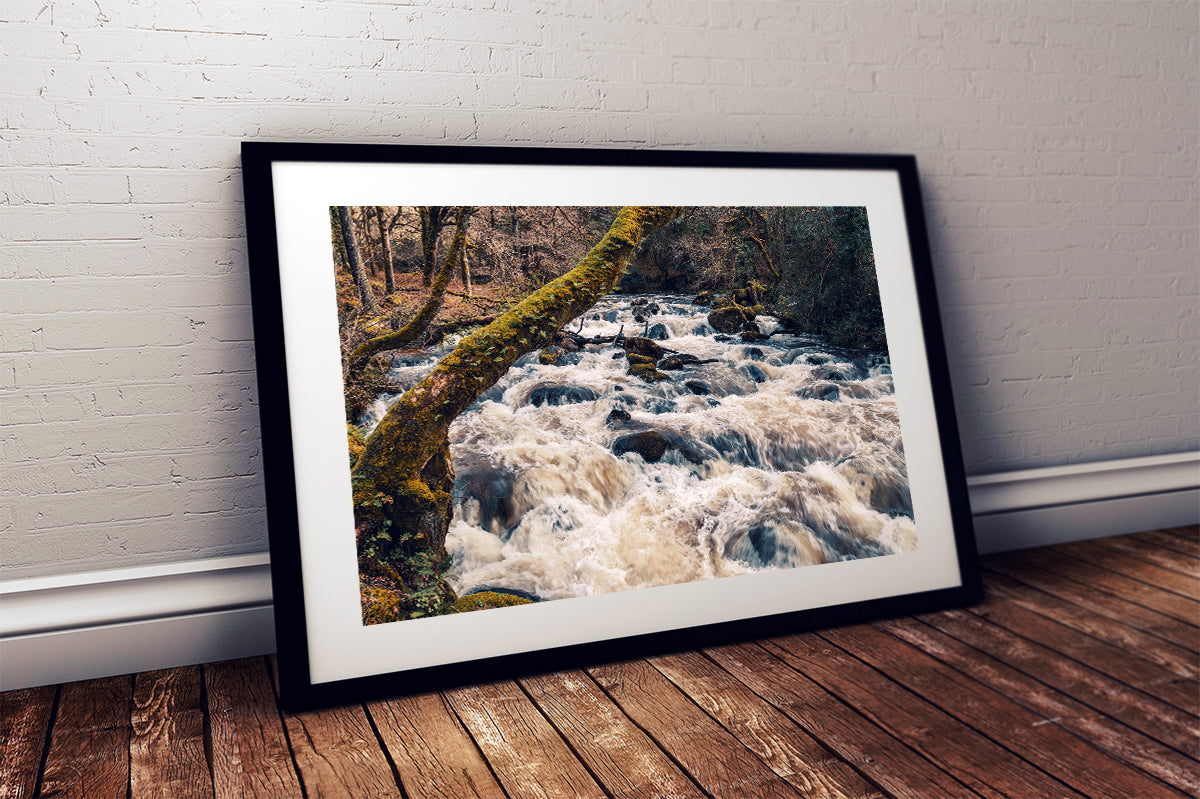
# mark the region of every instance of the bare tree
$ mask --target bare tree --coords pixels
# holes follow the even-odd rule
[[[402,347],[410,343],[423,333],[441,308],[453,269],[459,262],[464,244],[470,208],[460,206],[457,210],[457,218],[455,235],[432,284],[429,298],[422,307],[404,327],[394,332],[368,340],[355,349],[349,358],[349,373],[354,375],[374,353]]]
[[[355,233],[349,207],[345,206],[337,206],[336,220],[339,227],[348,264],[359,293],[360,308],[365,312],[372,315],[380,314],[380,310],[371,291],[367,276],[363,268],[360,250]]]
[[[409,593],[397,594],[407,606],[397,609],[397,618],[442,613],[455,597],[440,575],[446,561],[445,540],[451,517],[451,492],[454,480],[448,437],[449,424],[526,353],[550,343],[556,331],[612,291],[639,242],[651,232],[682,213],[679,207],[624,207],[606,234],[572,270],[542,287],[486,327],[468,336],[423,379],[408,391],[390,409],[368,440],[352,471],[360,563],[377,565],[396,577]]]

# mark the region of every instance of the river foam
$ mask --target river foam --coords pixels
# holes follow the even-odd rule
[[[664,348],[714,361],[670,372],[672,380],[649,384],[627,374],[621,349],[611,345],[590,346],[560,366],[539,364],[534,353],[523,358],[450,427],[456,477],[453,519],[446,543],[453,560],[451,583],[460,594],[483,587],[521,591],[545,599],[573,597],[911,551],[917,544],[897,410],[886,355],[837,352],[814,338],[779,334],[762,343],[744,344],[735,337],[717,337],[706,322],[707,309],[691,305],[688,297],[615,295],[605,299],[570,327],[588,337],[654,334]],[[648,463],[636,452],[614,453],[614,443],[621,437],[647,430],[659,434],[669,447],[657,462]],[[444,350],[396,366],[392,377],[409,386],[431,369]],[[395,397],[377,400],[362,425],[369,431]],[[776,328],[775,320],[759,318],[765,333]]]

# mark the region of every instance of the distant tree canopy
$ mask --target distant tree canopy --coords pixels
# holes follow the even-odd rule
[[[859,207],[774,207],[704,207],[691,209],[644,242],[620,285],[623,290],[691,293],[702,290],[731,290],[754,282],[763,287],[765,306],[792,327],[823,336],[837,346],[878,349],[886,345],[866,209]]]
[[[360,345],[389,331],[405,331],[391,339],[418,344],[440,310],[442,293],[473,295],[475,286],[492,284],[491,296],[502,293],[510,304],[569,270],[615,219],[618,209],[612,207],[532,206],[435,207],[425,206],[371,206],[332,210],[333,244],[338,271],[354,284],[358,301],[348,308],[361,321],[346,353],[357,350],[353,363],[370,353]],[[886,345],[866,209],[859,207],[752,206],[748,207],[693,207],[641,242],[618,286],[620,291],[693,293],[705,290],[728,292],[754,284],[767,312],[781,318],[788,327],[824,337],[833,345],[879,350]],[[387,301],[392,293],[422,291],[430,296],[415,308]],[[492,314],[503,308],[480,305],[471,315]],[[404,282],[391,273],[419,278],[420,283]],[[459,237],[453,262],[447,257]],[[369,351],[384,351],[378,342]]]

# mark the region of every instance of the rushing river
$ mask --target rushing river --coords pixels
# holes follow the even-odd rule
[[[449,428],[456,477],[453,516],[446,545],[453,558],[451,584],[461,595],[487,586],[556,599],[896,553],[916,549],[917,541],[891,374],[885,355],[844,354],[810,337],[777,335],[754,345],[716,332],[705,322],[709,309],[690,304],[690,296],[612,295],[584,315],[581,336],[649,335],[667,349],[714,361],[668,372],[672,380],[650,384],[628,374],[621,348],[595,344],[568,356],[564,365],[540,365],[536,352],[524,357]],[[446,348],[394,365],[391,378],[406,388],[426,375]],[[656,463],[623,449],[626,435],[654,430],[669,447]],[[383,397],[372,406],[362,425],[371,430],[396,397]],[[758,318],[764,333],[778,326],[770,317]],[[650,311],[632,306],[635,300],[651,302]]]

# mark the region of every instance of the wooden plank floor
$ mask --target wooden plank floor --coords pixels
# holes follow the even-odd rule
[[[986,602],[976,607],[763,640],[293,715],[277,708],[271,659],[256,658],[10,692],[0,696],[0,798],[35,797],[309,797],[797,797],[1182,797],[1200,795],[1200,528],[1189,527],[985,557]]]

